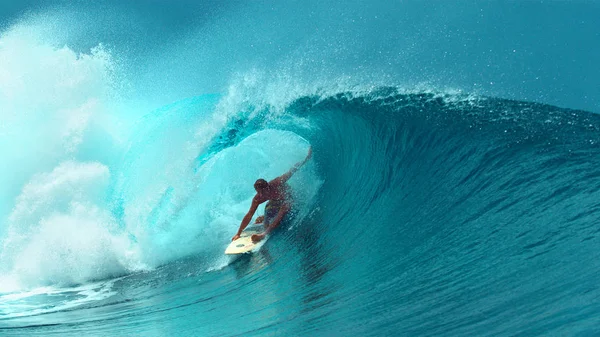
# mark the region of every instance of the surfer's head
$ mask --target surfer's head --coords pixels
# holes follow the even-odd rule
[[[256,191],[260,193],[269,187],[269,185],[267,181],[263,179],[257,179],[254,184],[254,187]]]

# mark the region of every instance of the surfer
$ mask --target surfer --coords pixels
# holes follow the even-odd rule
[[[283,218],[289,211],[291,207],[291,191],[287,182],[295,172],[309,160],[312,154],[311,146],[306,157],[303,161],[297,163],[286,173],[268,182],[263,179],[255,180],[254,187],[257,192],[253,199],[249,210],[243,219],[237,233],[231,240],[233,241],[239,238],[242,232],[248,225],[256,211],[259,205],[268,200],[266,207],[263,222],[265,230],[262,234],[255,234],[251,236],[252,241],[257,242],[261,240],[274,229],[278,227]]]

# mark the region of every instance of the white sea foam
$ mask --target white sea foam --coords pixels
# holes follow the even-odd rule
[[[7,234],[0,259],[4,273],[8,274],[22,286],[29,287],[41,284],[76,284],[113,275],[121,274],[133,268],[129,241],[116,225],[115,221],[103,201],[103,193],[109,178],[108,168],[98,163],[79,163],[70,161],[61,164],[51,172],[37,175],[25,186],[10,217]]]
[[[0,293],[0,314],[6,318],[11,318],[37,315],[65,310],[86,304],[96,302],[110,297],[117,293],[113,289],[115,279],[110,281],[96,282],[74,287],[59,288],[50,286],[34,288],[30,290],[19,292],[3,294]],[[43,297],[45,300],[40,301],[37,297]]]

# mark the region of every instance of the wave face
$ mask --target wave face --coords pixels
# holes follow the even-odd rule
[[[236,4],[209,7],[197,4],[145,7],[124,2],[72,5],[56,2],[11,18],[0,36],[0,155],[7,164],[0,173],[0,329],[2,335],[242,335],[378,336],[401,335],[597,335],[599,259],[598,240],[600,213],[600,117],[596,113],[530,102],[526,99],[597,111],[600,94],[584,77],[577,85],[548,80],[550,65],[522,55],[523,72],[500,75],[515,65],[507,55],[540,47],[549,40],[569,37],[544,36],[533,46],[517,31],[508,54],[477,53],[481,45],[469,43],[470,61],[463,60],[453,34],[467,35],[470,19],[446,35],[442,58],[439,30],[457,23],[450,14],[495,13],[493,5],[451,7],[434,3],[429,8],[374,2],[359,8],[318,3],[313,6]],[[290,181],[295,201],[293,215],[258,252],[233,259],[222,254],[249,207],[255,178],[273,179],[304,158],[310,145],[315,154]],[[586,27],[598,21],[594,5],[552,4],[545,9],[562,17],[566,7],[581,19],[579,39],[594,42]],[[518,23],[537,7],[522,3],[506,21]],[[540,84],[521,81],[540,72],[547,94],[539,94]],[[496,85],[465,86],[476,78],[494,79]],[[566,74],[597,73],[598,69],[570,67]],[[466,74],[461,62],[448,68],[448,58],[472,64]],[[506,41],[490,32],[491,45],[502,46]],[[431,45],[425,58],[415,40]],[[301,35],[296,25],[319,31]],[[492,28],[499,18],[493,15],[484,23]],[[583,52],[568,60],[587,60]],[[428,30],[413,31],[424,21]],[[553,64],[567,67],[559,56]],[[495,67],[481,66],[494,59]]]

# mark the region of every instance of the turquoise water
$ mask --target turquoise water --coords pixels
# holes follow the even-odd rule
[[[0,176],[0,331],[1,335],[181,336],[287,335],[335,336],[598,335],[598,261],[600,88],[597,84],[600,49],[600,6],[590,2],[463,3],[417,2],[346,2],[176,2],[27,2],[0,4],[0,151],[4,164]],[[310,145],[315,155],[290,181],[296,201],[294,217],[282,226],[257,253],[234,258],[222,254],[250,204],[255,178],[275,178],[304,157]]]

